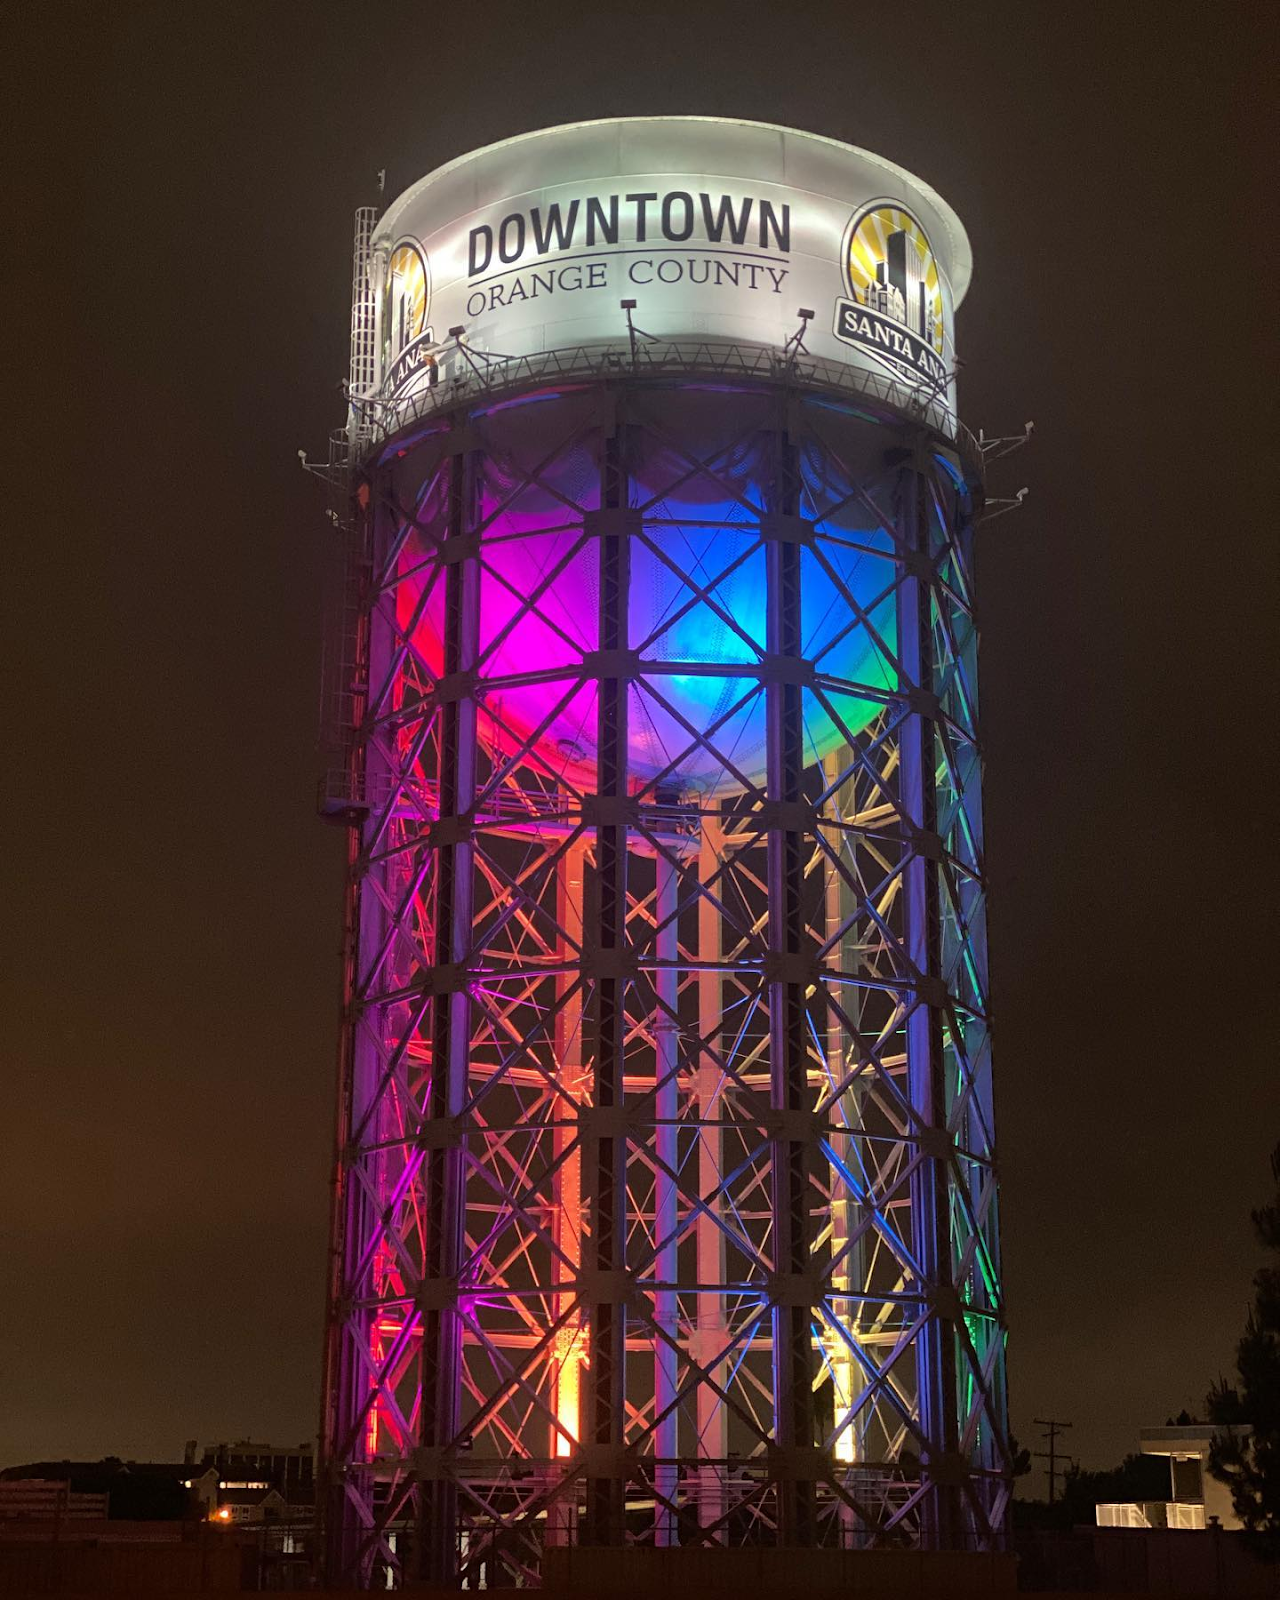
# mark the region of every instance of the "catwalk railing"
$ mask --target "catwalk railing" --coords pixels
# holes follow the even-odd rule
[[[845,396],[860,396],[885,404],[955,445],[974,471],[981,467],[982,444],[931,390],[841,362],[821,359],[804,352],[703,340],[643,341],[634,346],[591,343],[517,356],[490,355],[474,351],[463,342],[439,346],[435,354],[435,379],[405,398],[351,395],[350,447],[358,458],[407,427],[477,398],[488,398],[548,381],[564,383],[630,376],[653,378],[696,376],[789,383]]]

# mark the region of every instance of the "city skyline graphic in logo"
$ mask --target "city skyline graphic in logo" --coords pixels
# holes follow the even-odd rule
[[[402,240],[395,247],[389,259],[384,299],[383,331],[384,369],[389,387],[396,391],[427,362],[426,350],[433,342],[427,320],[430,297],[430,278],[426,256],[414,240]]]
[[[852,221],[841,250],[843,273],[850,298],[836,301],[835,336],[934,389],[946,383],[944,308],[939,267],[923,227],[914,216],[897,202],[879,201],[864,209]]]

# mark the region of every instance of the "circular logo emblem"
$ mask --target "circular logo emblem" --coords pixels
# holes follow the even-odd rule
[[[394,359],[426,331],[430,291],[429,274],[425,256],[415,241],[403,240],[392,251],[388,266],[384,315],[384,332],[388,343],[390,359]]]
[[[940,358],[944,349],[944,309],[939,269],[927,236],[919,221],[897,202],[879,201],[864,209],[851,223],[844,242],[843,267],[850,298],[871,312],[898,323]]]

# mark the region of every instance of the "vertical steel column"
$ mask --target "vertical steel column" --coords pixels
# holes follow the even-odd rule
[[[556,1124],[552,1144],[556,1169],[552,1199],[552,1235],[559,1253],[552,1270],[558,1286],[553,1301],[553,1314],[558,1321],[576,1302],[582,1255],[582,1161],[577,1114],[572,1108],[582,1103],[582,975],[567,971],[557,982],[558,998],[562,1001],[556,1022],[556,1068],[562,1096],[551,1112]],[[555,1463],[568,1461],[581,1440],[582,1327],[580,1313],[572,1312],[557,1338],[555,1372],[554,1425],[550,1437],[551,1477],[559,1477],[564,1470]],[[566,964],[576,960],[582,947],[585,843],[581,838],[568,846],[557,871],[557,918],[562,956]],[[569,1544],[575,1532],[576,1487],[552,1498],[547,1508],[546,1544]]]
[[[583,1148],[590,1193],[590,1233],[584,1273],[590,1307],[589,1370],[589,1425],[585,1433],[587,1538],[598,1545],[624,1541],[624,1455],[626,1418],[627,1230],[627,1144],[624,1097],[626,1011],[630,951],[627,936],[628,838],[627,815],[629,665],[627,660],[630,543],[625,433],[619,403],[611,432],[604,442],[600,510],[596,515],[599,561],[597,766],[596,899],[593,960],[593,1101]]]
[[[657,1011],[654,1020],[655,1060],[655,1161],[654,1236],[658,1243],[656,1258],[654,1381],[654,1452],[659,1461],[655,1469],[655,1544],[668,1545],[678,1543],[677,1516],[673,1509],[679,1481],[679,1413],[675,1402],[679,1386],[678,1315],[679,1128],[678,1045],[678,903],[679,869],[669,857],[659,852],[656,861],[655,918],[658,930],[655,938]]]
[[[317,1502],[327,1582],[332,1586],[358,1569],[358,1523],[349,1504],[350,1479],[356,1468],[348,1453],[347,1438],[364,1400],[358,1389],[355,1337],[347,1319],[356,1243],[362,1235],[360,1213],[368,1208],[369,1200],[344,1161],[356,1113],[354,1103],[356,1035],[351,1014],[355,999],[361,901],[356,874],[361,834],[354,824],[349,831],[347,878],[345,889],[343,956],[344,1017],[341,1034],[332,1183],[328,1318],[326,1323],[321,1428],[320,1491]]]
[[[372,800],[384,788],[389,766],[376,737],[375,693],[385,690],[390,663],[390,630],[377,624],[377,610],[388,602],[372,590],[386,544],[387,517],[383,506],[367,505],[361,519],[363,552],[357,608],[361,618],[351,670],[356,698],[349,766],[352,797],[365,803],[353,813],[349,831],[344,948],[344,988],[333,1183],[329,1317],[326,1346],[321,1509],[326,1570],[329,1583],[366,1582],[372,1558],[372,1547],[362,1548],[374,1516],[374,1476],[370,1461],[376,1397],[367,1374],[376,1317],[375,1257],[364,1254],[375,1229],[374,1183],[361,1181],[356,1162],[377,1163],[379,1156],[356,1151],[372,1141],[367,1130],[354,1148],[352,1141],[373,1110],[381,1069],[380,1049],[387,1033],[383,1006],[370,1007],[362,1000],[368,976],[361,959],[382,947],[388,919],[381,898],[368,887],[375,828]]]
[[[935,719],[939,713],[935,682],[933,632],[933,553],[930,535],[929,458],[926,443],[918,441],[900,475],[898,540],[902,567],[897,600],[899,653],[909,707],[900,727],[901,800],[910,854],[905,870],[905,937],[914,990],[906,1023],[907,1073],[917,1151],[910,1187],[914,1247],[922,1271],[923,1324],[917,1338],[918,1394],[921,1428],[929,1447],[923,1470],[931,1486],[922,1506],[922,1541],[926,1547],[952,1548],[961,1531],[961,1489],[966,1467],[959,1454],[955,1332],[958,1304],[952,1279],[952,1254],[949,1215],[949,1156],[952,1142],[946,1126],[946,1091],[942,1028],[945,993],[941,964],[938,872],[942,847],[937,833]]]
[[[984,837],[981,773],[975,748],[972,767],[959,778],[961,813],[952,825],[952,835],[958,839],[967,820],[978,878],[959,876],[960,905],[983,1012],[989,1004],[989,970],[986,931]],[[963,1028],[964,1045],[972,1066],[977,1114],[970,1110],[957,1136],[968,1152],[981,1152],[986,1161],[969,1163],[970,1194],[975,1213],[979,1212],[982,1181],[995,1159],[993,1086],[988,1034],[989,1021],[968,1017]],[[1002,1340],[1004,1313],[1000,1290],[1001,1266],[998,1195],[992,1195],[982,1238],[991,1273],[990,1282],[981,1267],[972,1274],[969,1298],[995,1321],[990,1336]],[[999,1474],[1012,1466],[1007,1454],[1009,1423],[1001,1354],[988,1389],[993,1426],[982,1426],[971,1460],[975,1466]],[[954,539],[965,574],[973,581],[975,527],[971,495],[956,492],[953,513]],[[971,617],[960,655],[966,678],[974,694],[978,679],[978,639],[975,620]],[[988,1513],[999,1490],[989,1481],[984,1487]],[[962,720],[977,741],[976,710]],[[998,1510],[995,1521],[999,1527],[1004,1518]],[[1012,1478],[1002,1487],[1011,1490]]]
[[[800,482],[798,453],[784,425],[779,431],[777,469],[771,517],[766,519],[766,732],[768,939],[767,966],[771,1106],[774,1119],[771,1158],[773,1393],[780,1544],[801,1545],[812,1542],[814,1495],[812,1468],[814,1429],[809,1190],[811,1138],[804,1114],[809,1110],[803,904],[805,827],[802,788],[804,757],[801,673],[801,547],[798,535]]]
[[[696,1078],[699,1197],[706,1202],[719,1188],[723,1178],[721,1030],[723,1013],[722,976],[716,968],[722,959],[722,916],[708,892],[721,866],[723,828],[718,807],[704,800],[697,873],[703,890],[698,903],[698,1028],[701,1045]],[[695,1226],[696,1272],[696,1322],[691,1341],[691,1357],[723,1389],[726,1374],[725,1361],[716,1359],[725,1346],[725,1238],[713,1215],[700,1211]],[[709,1382],[700,1381],[696,1393],[696,1454],[700,1462],[698,1496],[699,1520],[703,1528],[715,1526],[726,1512],[727,1409]],[[712,1536],[713,1542],[724,1543],[723,1528]]]
[[[838,1430],[852,1402],[855,1382],[861,1379],[848,1340],[857,1340],[863,1300],[859,1299],[865,1287],[864,1251],[861,1242],[851,1245],[849,1185],[838,1165],[830,1167],[831,1203],[831,1255],[838,1263],[831,1274],[831,1310],[841,1332],[832,1336],[829,1342],[833,1393],[833,1421]],[[848,975],[857,964],[856,935],[849,924],[856,898],[843,872],[819,855],[824,887],[825,936],[831,943],[826,962],[834,975]],[[847,1167],[853,1157],[861,1129],[861,1093],[857,1087],[844,1088],[832,1109],[831,1148],[837,1161]],[[847,821],[846,806],[855,804],[853,779],[838,783],[851,755],[846,745],[823,762],[824,783],[831,791],[827,807],[836,821]],[[834,1083],[841,1084],[848,1070],[845,1023],[834,1005],[827,1013],[826,1042],[828,1070]],[[848,1466],[860,1459],[857,1421],[839,1431],[833,1452],[835,1462]],[[852,870],[847,834],[841,827],[834,832],[831,846],[847,872]],[[857,1013],[857,992],[850,986],[840,983],[837,993],[842,1011]],[[853,1509],[842,1502],[839,1511],[844,1536],[851,1539],[857,1529]]]
[[[439,704],[438,820],[432,829],[437,855],[431,1075],[422,1134],[425,1148],[426,1256],[421,1293],[421,1438],[428,1478],[419,1488],[416,1560],[421,1578],[441,1585],[456,1581],[458,1561],[457,1488],[450,1460],[459,1425],[463,1330],[458,1308],[459,1276],[464,1254],[465,1198],[465,1136],[458,1120],[465,1102],[470,1044],[470,1000],[467,975],[474,905],[472,832],[476,778],[476,705],[473,679],[479,636],[479,560],[472,529],[473,474],[466,454],[458,449],[450,459],[446,538],[440,557],[446,563],[443,668],[435,689]]]

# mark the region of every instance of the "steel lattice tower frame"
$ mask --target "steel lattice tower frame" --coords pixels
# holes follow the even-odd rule
[[[991,1091],[973,597],[973,522],[981,500],[979,455],[891,384],[839,395],[802,361],[743,362],[707,347],[639,365],[597,351],[586,375],[551,384],[528,371],[431,406],[389,438],[365,441],[351,464],[349,747],[333,804],[349,821],[344,1014],[323,1428],[323,1503],[330,1577],[367,1584],[389,1567],[438,1582],[531,1580],[547,1545],[699,1542],[991,1548],[1000,1538],[1009,1485]],[[714,664],[668,648],[676,621],[703,614],[734,647]],[[671,686],[704,674],[727,686],[702,726],[673,708]],[[647,623],[630,597],[657,562],[678,586],[679,602]],[[727,599],[734,570],[764,587],[759,615],[737,617]],[[512,583],[511,550],[539,538],[538,583]],[[511,663],[502,646],[535,622],[547,655]],[[856,682],[831,670],[852,637],[873,666]],[[638,726],[664,727],[661,755],[636,763]],[[764,731],[755,769],[740,754],[748,722]],[[547,739],[572,711],[583,742]],[[697,541],[697,560],[673,560],[675,538]],[[805,615],[816,582],[829,599],[821,617]],[[691,520],[690,492],[717,513]],[[512,714],[540,694],[545,716]]]

